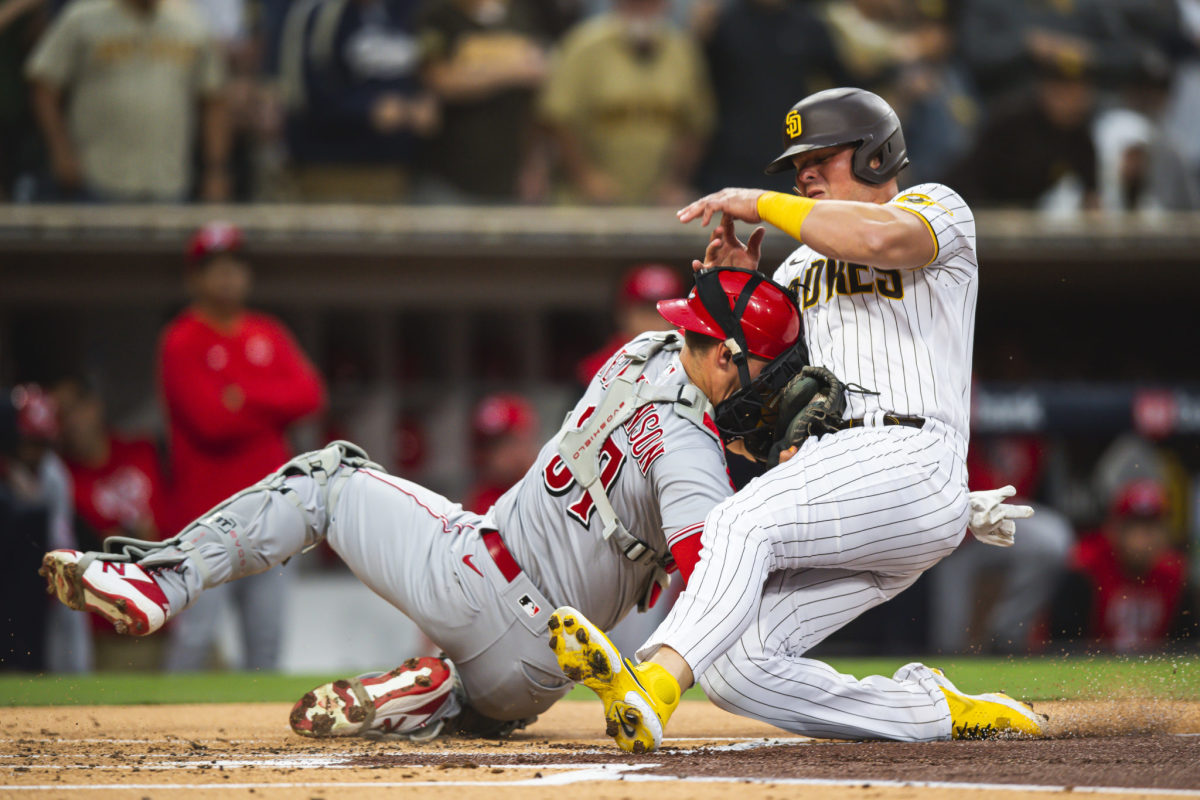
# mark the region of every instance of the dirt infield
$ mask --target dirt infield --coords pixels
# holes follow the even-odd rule
[[[1200,796],[1200,702],[1039,703],[1038,709],[1050,715],[1053,738],[1042,741],[953,742],[926,744],[817,742],[785,734],[775,728],[729,715],[704,702],[684,703],[675,716],[663,751],[638,758],[616,751],[602,733],[597,702],[562,702],[536,724],[508,741],[442,740],[422,746],[401,743],[302,739],[287,730],[287,705],[274,704],[111,707],[14,708],[0,712],[5,733],[0,742],[0,797],[47,798],[284,798],[363,800],[395,795],[398,790],[433,797],[486,796],[491,800],[569,795],[570,800],[631,800],[739,796],[739,800],[781,800],[785,798],[934,798],[1042,796],[1047,791],[1103,792],[1118,797]]]

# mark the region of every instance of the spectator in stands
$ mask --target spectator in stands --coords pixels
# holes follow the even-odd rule
[[[200,129],[203,167],[199,182],[199,195],[209,201],[229,198],[229,132],[222,90],[226,72],[219,50],[191,5],[155,0],[78,0],[67,7],[55,20],[29,60],[26,73],[33,84],[34,109],[46,143],[55,180],[62,199],[138,202],[166,202],[187,200],[193,181],[193,130]]]
[[[681,297],[686,293],[684,283],[675,269],[663,264],[647,263],[631,267],[623,277],[613,307],[616,329],[602,347],[582,360],[576,369],[576,378],[581,385],[587,386],[595,374],[623,345],[642,332],[652,330],[672,330],[658,313],[656,305],[659,300]]]
[[[28,86],[23,75],[23,64],[46,23],[47,12],[45,0],[0,0],[0,202],[31,199],[33,181],[39,162],[38,144],[29,102]]]
[[[845,69],[851,74],[851,84],[868,87],[882,94],[887,94],[901,72],[913,65],[930,60],[941,60],[952,47],[953,39],[948,23],[953,10],[941,4],[923,4],[915,0],[851,0],[822,4],[821,14],[833,37]]]
[[[1118,489],[1102,530],[1084,537],[1072,553],[1071,570],[1056,595],[1052,628],[1054,635],[1083,641],[1090,645],[1118,652],[1141,652],[1163,648],[1179,623],[1184,600],[1185,566],[1183,555],[1173,547],[1169,518],[1170,508],[1165,488],[1155,480],[1137,479]]]
[[[949,180],[970,203],[979,206],[1039,207],[1054,210],[1096,206],[1096,153],[1091,134],[1091,122],[1095,107],[1096,91],[1090,76],[1050,70],[1041,74],[1032,93],[1007,102],[995,109],[980,131],[974,144]]]
[[[587,19],[565,36],[540,102],[540,115],[554,138],[567,182],[566,197],[570,201],[603,204],[682,204],[696,194],[691,183],[714,125],[715,105],[703,57],[690,36],[669,22],[666,0],[614,0],[612,12]]]
[[[1168,94],[1170,77],[1164,66],[1161,72],[1139,74],[1122,87],[1120,102],[1102,110],[1096,116],[1092,133],[1096,146],[1098,161],[1097,171],[1100,207],[1108,211],[1130,211],[1188,210],[1200,207],[1200,187],[1197,174],[1189,167],[1183,150],[1168,134],[1162,123]]]
[[[36,384],[28,383],[0,393],[0,484],[0,500],[6,507],[1,513],[14,523],[14,527],[2,529],[5,535],[15,537],[11,544],[29,560],[17,562],[32,567],[31,574],[36,576],[40,561],[27,548],[40,543],[46,549],[77,548],[71,497],[71,479],[62,461],[52,449],[60,434],[54,398]],[[37,630],[19,620],[10,621],[10,629],[36,654],[40,652],[39,667],[52,672],[79,673],[91,671],[93,664],[92,644],[87,616],[71,613],[64,615],[53,606],[32,613],[43,624]],[[14,600],[10,608],[24,615],[35,593]],[[6,575],[5,584],[11,579],[15,586],[30,587],[30,575]]]
[[[495,394],[483,398],[475,407],[471,421],[472,455],[476,471],[476,482],[469,492],[464,507],[482,514],[487,512],[504,493],[524,475],[536,458],[542,442],[537,415],[531,404],[523,397],[513,394]]]
[[[544,193],[544,166],[539,158],[532,113],[535,95],[547,75],[547,48],[555,31],[545,0],[424,0],[418,14],[423,78],[442,105],[441,128],[431,143],[426,161],[429,171],[422,183],[419,200],[434,203],[508,203],[519,197],[535,199]]]
[[[279,138],[282,125],[278,105],[263,74],[262,0],[191,0],[206,24],[227,66],[228,75],[223,93],[227,109],[230,143],[229,147],[230,201],[241,202],[260,199],[259,184],[269,179],[270,159],[265,146],[270,140]]]
[[[799,99],[823,88],[851,84],[826,23],[810,4],[777,0],[732,0],[699,32],[720,113],[699,174],[700,192],[715,191],[727,186],[755,186],[790,193],[794,182],[787,174],[763,177],[763,155],[779,145],[779,122],[786,110]]]
[[[1026,653],[1032,648],[1031,635],[1047,608],[1076,537],[1068,519],[1053,507],[1034,501],[1043,475],[1048,446],[1041,437],[1012,435],[973,436],[967,460],[971,489],[988,489],[1011,484],[1018,491],[1012,502],[1034,506],[1034,517],[1018,520],[1014,546],[1005,548],[986,545],[967,535],[957,550],[932,570],[932,641],[937,650],[944,653],[963,652],[972,647],[993,653]],[[972,623],[977,620],[981,627],[973,628]]]
[[[74,493],[74,507],[77,517],[90,528],[98,540],[114,535],[159,540],[165,502],[165,481],[155,445],[150,439],[118,436],[106,424],[104,403],[97,390],[81,378],[73,377],[58,382],[52,391],[58,406],[61,431],[59,450],[72,478]]]
[[[1178,61],[1173,66],[1172,81],[1164,114],[1165,134],[1184,156],[1193,179],[1200,180],[1200,137],[1194,134],[1200,128],[1200,0],[1178,0],[1180,16],[1179,35],[1184,44]]]
[[[890,58],[882,64],[887,69],[878,76],[881,92],[887,96],[901,118],[910,162],[906,178],[909,185],[931,181],[943,181],[948,172],[966,153],[973,141],[981,114],[974,87],[966,70],[956,56],[954,34],[961,4],[923,3],[918,0],[894,0],[890,2],[858,3],[862,6],[899,7],[880,21],[885,31],[892,31],[884,40],[891,44]],[[852,36],[853,30],[843,32]]]
[[[287,141],[299,198],[310,201],[396,202],[404,200],[411,188],[413,167],[421,139],[432,134],[438,121],[437,105],[432,95],[422,87],[419,75],[419,51],[413,19],[417,0],[325,0],[319,3],[293,4],[286,19],[280,49],[280,78],[287,111]]]
[[[170,530],[174,532],[233,492],[262,478],[291,457],[284,433],[292,423],[323,408],[326,400],[322,379],[282,324],[267,315],[247,310],[245,304],[250,288],[250,267],[241,259],[242,234],[234,225],[212,222],[195,233],[189,245],[187,283],[193,301],[163,332],[160,355],[160,375],[169,428],[175,516]],[[236,597],[248,669],[276,669],[281,646],[284,582],[281,568],[209,592],[174,627],[167,654],[166,669],[193,670],[204,668],[216,633],[217,617],[225,598]]]
[[[1129,16],[1118,13],[1114,3],[1085,0],[1077,2],[1048,2],[1044,0],[964,0],[959,31],[959,52],[987,103],[1010,94],[1023,92],[1037,75],[1048,70],[1065,74],[1088,74],[1104,84],[1119,82],[1159,55],[1146,39],[1128,25]],[[1173,0],[1138,0],[1136,16],[1147,17],[1174,14]],[[1139,28],[1152,27],[1143,21]]]

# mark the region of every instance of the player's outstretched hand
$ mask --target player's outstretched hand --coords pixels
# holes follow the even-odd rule
[[[1008,547],[1013,545],[1015,540],[1015,519],[1032,517],[1034,510],[1031,506],[1005,504],[1004,500],[1016,494],[1014,486],[1007,485],[998,489],[971,492],[969,504],[970,509],[969,528],[972,534],[980,541],[995,546]]]
[[[736,236],[733,217],[723,213],[721,223],[714,228],[703,261],[693,260],[692,265],[694,271],[719,266],[729,266],[757,270],[761,251],[761,244],[765,235],[765,228],[760,226],[755,229],[746,243],[741,242]]]
[[[703,226],[707,226],[718,211],[737,220],[752,223],[761,222],[757,209],[757,200],[764,190],[740,188],[727,188],[701,198],[677,211],[677,218],[684,224],[699,218]]]

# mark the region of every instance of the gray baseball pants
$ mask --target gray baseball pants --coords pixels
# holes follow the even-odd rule
[[[204,589],[271,568],[324,538],[361,581],[411,619],[448,655],[459,671],[468,702],[477,712],[497,720],[524,719],[543,712],[571,688],[549,647],[546,624],[554,607],[522,572],[509,581],[496,564],[482,538],[487,522],[482,516],[412,482],[376,470],[338,466],[331,480],[350,470],[332,508],[325,507],[330,493],[311,476],[297,475],[285,479],[299,505],[275,489],[244,494],[216,511],[225,518],[224,540],[195,526],[182,534],[185,542],[195,542],[192,556],[181,567],[187,594],[182,607],[192,604]],[[199,556],[205,568],[201,569],[193,562]]]

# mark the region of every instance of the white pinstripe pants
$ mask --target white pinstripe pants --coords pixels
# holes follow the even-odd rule
[[[837,629],[911,585],[922,572],[953,551],[965,533],[968,513],[964,441],[932,421],[921,430],[900,426],[854,429],[807,441],[792,460],[770,471],[715,508],[707,517],[700,560],[676,606],[638,655],[647,658],[659,645],[668,644],[685,658],[709,697],[720,707],[800,734],[836,738],[884,738],[913,742],[949,738],[951,715],[926,666],[906,665],[891,679],[876,675],[860,681],[802,655]]]

